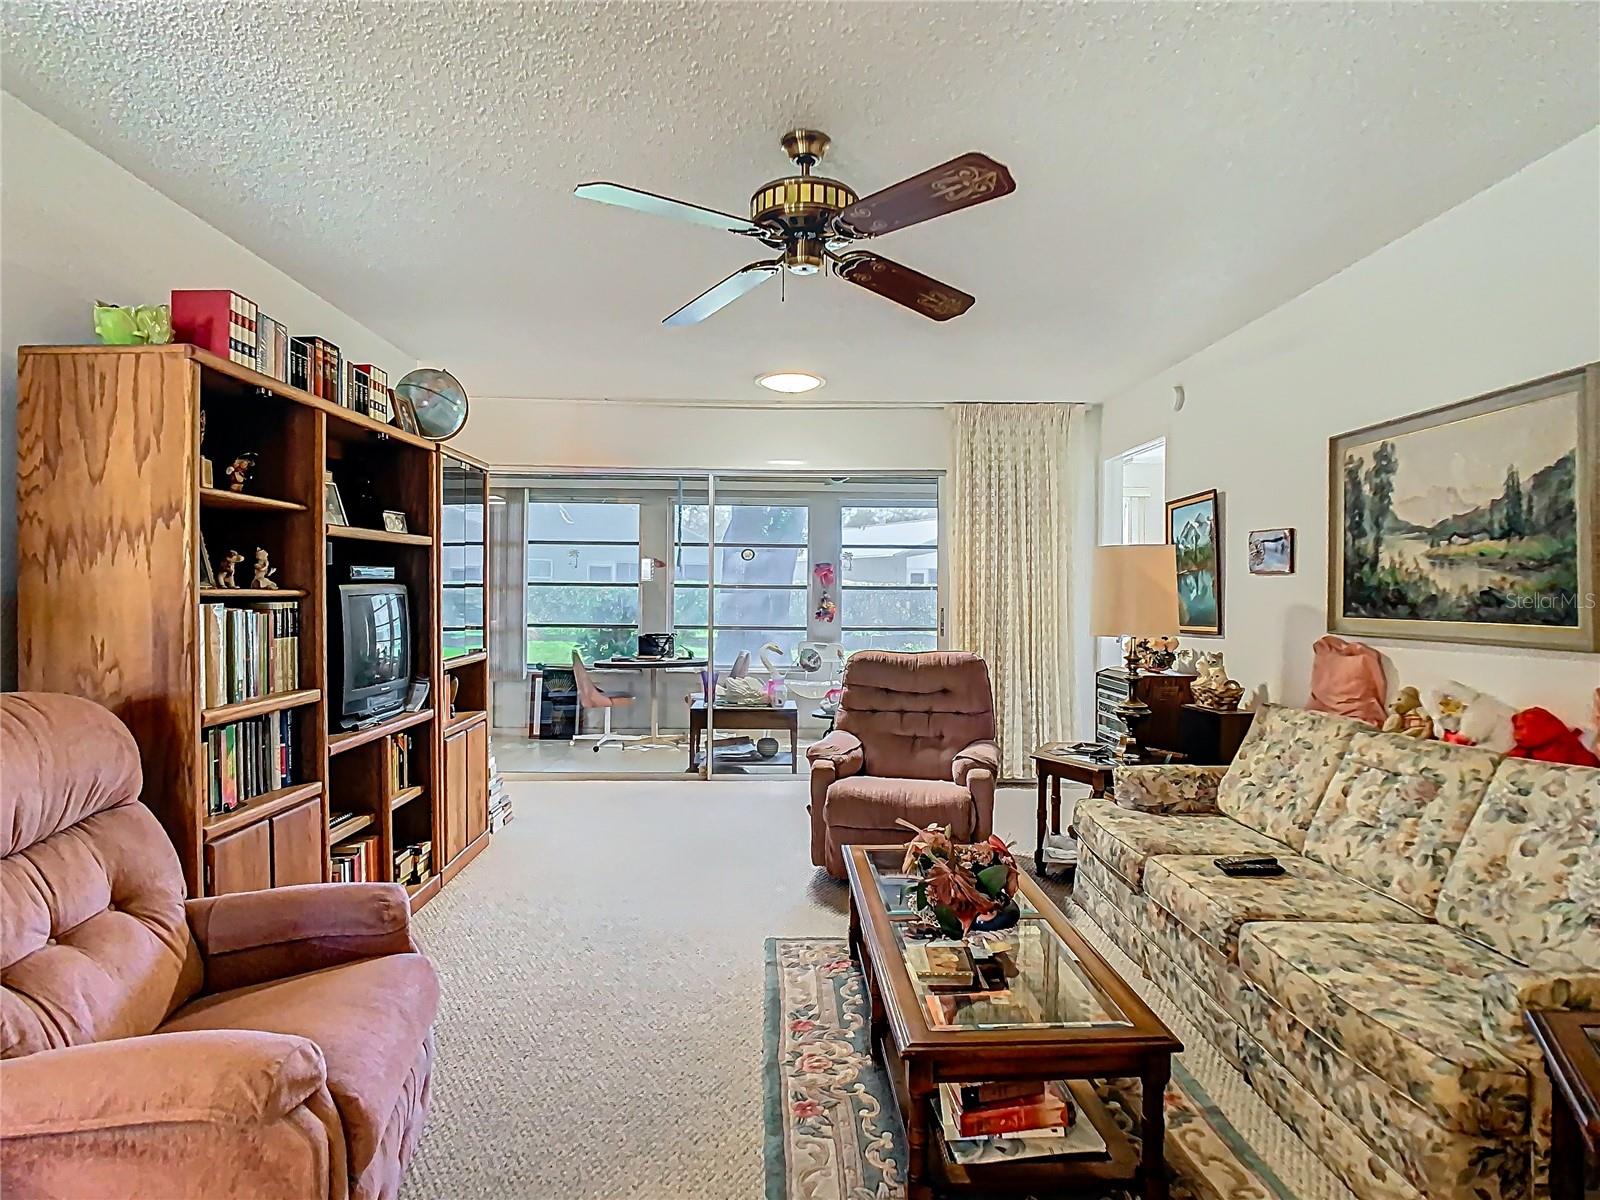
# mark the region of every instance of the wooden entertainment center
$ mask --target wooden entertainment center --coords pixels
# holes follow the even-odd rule
[[[189,345],[24,347],[18,352],[18,650],[20,687],[81,695],[107,705],[133,730],[144,764],[144,798],[173,839],[192,897],[330,879],[347,839],[370,849],[372,879],[391,880],[410,847],[428,847],[429,873],[408,885],[414,908],[428,901],[488,840],[488,677],[481,631],[443,643],[442,529],[455,525],[450,553],[475,562],[486,600],[487,475],[479,465],[418,436]],[[344,731],[339,718],[337,588],[355,565],[391,568],[409,597],[411,674],[431,681],[426,703],[368,726]],[[202,686],[201,605],[247,606],[287,600],[298,604],[298,678],[292,688],[208,708]],[[290,780],[218,814],[208,757],[209,733],[270,716],[296,748]],[[213,558],[231,548],[243,553],[239,582],[247,585],[255,547],[268,551],[278,589],[202,587],[202,545]],[[208,447],[248,448],[257,458],[244,490],[231,491],[213,452],[211,486],[202,486],[202,413]],[[325,513],[324,477],[328,472],[360,486],[340,485],[350,524],[330,523]],[[447,504],[478,508],[474,548],[458,532],[472,520],[446,520]],[[405,514],[405,532],[385,527],[384,511]]]

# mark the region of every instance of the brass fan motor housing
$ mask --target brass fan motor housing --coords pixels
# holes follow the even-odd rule
[[[756,191],[751,198],[750,220],[759,225],[776,225],[791,233],[817,234],[821,232],[827,220],[859,199],[853,190],[839,181],[819,176],[801,175],[772,180]]]

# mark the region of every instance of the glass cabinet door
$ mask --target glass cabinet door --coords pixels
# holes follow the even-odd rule
[[[447,455],[442,456],[442,521],[443,655],[446,661],[486,649],[485,588],[487,473],[478,467]]]

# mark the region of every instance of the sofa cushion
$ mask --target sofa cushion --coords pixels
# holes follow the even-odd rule
[[[952,825],[951,835],[959,839],[970,838],[975,822],[975,809],[970,791],[950,781],[858,775],[834,781],[827,789],[824,810],[829,827],[852,827],[858,829],[893,830],[897,818],[903,818],[922,828],[933,822]]]
[[[1268,705],[1260,709],[1230,768],[1219,783],[1216,807],[1242,824],[1300,851],[1306,831],[1328,784],[1355,735],[1371,728],[1355,720],[1318,712]]]
[[[1135,891],[1142,886],[1146,860],[1157,854],[1283,854],[1287,848],[1227,817],[1199,815],[1166,816],[1125,809],[1106,798],[1086,798],[1079,801],[1072,822],[1083,844]]]
[[[1527,1128],[1529,1081],[1518,1065],[1483,1038],[1480,1026],[1482,980],[1508,965],[1504,957],[1453,930],[1431,923],[1266,922],[1247,925],[1240,938],[1238,962],[1246,977],[1300,1025],[1450,1127],[1468,1133],[1521,1134]],[[1315,1087],[1314,1063],[1284,1063]]]
[[[1510,758],[1501,762],[1446,875],[1438,900],[1438,920],[1485,942],[1526,965],[1555,969],[1600,968],[1600,768],[1567,766]]]
[[[369,1169],[397,1109],[412,1110],[417,1103],[416,1063],[437,1011],[439,992],[435,970],[422,954],[395,954],[202,997],[179,1010],[158,1032],[206,1029],[245,1029],[301,1035],[318,1044],[326,1064],[328,1089],[338,1109],[346,1136],[350,1179],[359,1181]]]
[[[138,749],[130,733],[111,712],[84,699],[42,693],[11,693],[0,698],[0,986],[0,1058],[149,1033],[174,1007],[198,990],[200,969],[183,910],[184,880],[175,850],[153,814],[139,800],[142,776]]]
[[[1276,877],[1229,877],[1216,868],[1213,855],[1152,857],[1145,865],[1144,892],[1150,903],[1169,913],[1190,933],[1229,958],[1236,959],[1239,931],[1246,922],[1299,920],[1320,921],[1414,921],[1422,919],[1404,905],[1306,858],[1292,855],[1279,857],[1287,873]]]
[[[1433,914],[1440,885],[1472,818],[1481,803],[1501,755],[1488,750],[1391,734],[1357,733],[1326,790],[1305,836],[1304,853],[1427,915]]]

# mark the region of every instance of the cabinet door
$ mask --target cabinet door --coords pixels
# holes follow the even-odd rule
[[[444,806],[444,862],[453,861],[467,846],[468,750],[466,732],[459,732],[446,737],[444,744],[445,767]]]
[[[484,721],[470,727],[465,731],[466,743],[466,837],[468,845],[488,829],[488,776],[487,767],[488,745],[488,723]]]
[[[209,880],[207,895],[216,895],[266,889],[272,887],[271,854],[271,837],[268,822],[259,822],[206,843],[204,855],[206,872]]]
[[[314,798],[271,818],[273,886],[323,882],[325,857],[323,842],[324,824],[320,798]]]

